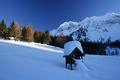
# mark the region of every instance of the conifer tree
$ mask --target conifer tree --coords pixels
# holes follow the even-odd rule
[[[34,34],[34,41],[40,43],[42,42],[42,37],[43,33],[41,32],[37,32],[37,30]]]
[[[7,29],[6,24],[4,20],[2,20],[0,24],[0,37],[5,38],[7,38]]]
[[[12,22],[9,29],[8,28],[9,37],[15,37],[15,30],[14,32],[15,29],[14,24],[15,26],[15,22],[13,20]]]
[[[42,43],[49,44],[50,44],[51,40],[51,38],[48,31],[47,30],[44,34],[43,32],[42,39]]]
[[[20,25],[16,23],[13,21],[11,24],[9,30],[8,28],[9,37],[14,37],[16,41],[17,40],[20,40],[21,36],[21,29]]]
[[[27,32],[26,27],[23,27],[21,36],[21,40],[26,41],[27,41]]]

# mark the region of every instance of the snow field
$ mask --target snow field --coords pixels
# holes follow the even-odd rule
[[[119,77],[120,71],[120,56],[108,56],[90,55],[86,55],[84,59],[84,63],[83,64],[80,60],[77,62],[77,66],[74,70],[70,70],[65,68],[65,64],[63,56],[64,55],[60,53],[64,50],[44,45],[40,46],[38,47],[42,47],[44,46],[45,49],[42,48],[28,47],[30,44],[30,46],[34,44],[30,42],[28,46],[19,45],[20,42],[15,42],[19,44],[10,43],[11,41],[4,42],[0,40],[0,80],[120,80],[120,75]],[[54,51],[49,51],[52,50]],[[23,44],[22,42],[21,44]]]

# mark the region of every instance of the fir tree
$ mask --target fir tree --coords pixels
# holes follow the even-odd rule
[[[34,34],[34,41],[40,43],[42,42],[42,37],[43,33],[41,32],[37,32],[37,30]]]
[[[44,31],[46,32],[42,35],[43,43],[48,44],[50,44],[51,40],[51,38],[48,31]]]
[[[26,27],[23,27],[21,36],[21,40],[26,41],[27,41],[27,32]]]
[[[15,30],[14,32],[15,28],[14,26],[15,24],[14,20],[11,24],[9,30],[8,28],[9,37],[15,37]]]
[[[0,24],[0,37],[5,38],[7,38],[7,31],[8,33],[6,25],[4,20],[2,20]]]

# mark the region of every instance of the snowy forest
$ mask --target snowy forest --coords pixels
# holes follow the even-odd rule
[[[35,31],[32,26],[33,25],[21,26],[20,24],[13,22],[15,21],[11,22],[10,26],[6,26],[6,23],[3,19],[0,23],[0,38],[6,39],[11,40],[9,39],[14,39],[15,41],[19,41],[34,42],[45,44],[51,45],[54,46],[63,48],[65,43],[71,40],[71,36],[53,36],[49,34],[49,31],[42,32],[40,31]],[[92,54],[107,55],[106,50],[107,49],[112,48],[120,48],[120,41],[116,40],[117,41],[112,42],[109,40],[106,42],[101,42],[103,41],[96,42],[84,40],[80,40],[81,43],[83,47],[85,54]],[[112,55],[118,55],[117,50],[118,49],[114,49],[116,50],[112,52]]]

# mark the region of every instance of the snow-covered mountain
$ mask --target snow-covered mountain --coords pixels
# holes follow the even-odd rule
[[[55,36],[59,36],[72,35],[72,36],[74,39],[83,40],[85,39],[91,41],[102,41],[104,42],[108,40],[114,41],[116,40],[120,40],[120,14],[114,13],[107,13],[109,14],[105,14],[104,16],[98,16],[88,17],[83,20],[79,22],[75,22],[69,21],[70,22],[65,22],[58,27],[58,28],[51,31],[50,33]]]
[[[51,31],[50,30],[50,34],[54,35],[55,36],[69,35],[73,33],[74,32],[79,29],[78,24],[80,23],[76,22],[70,21],[69,22],[65,22],[58,27],[58,28]]]

